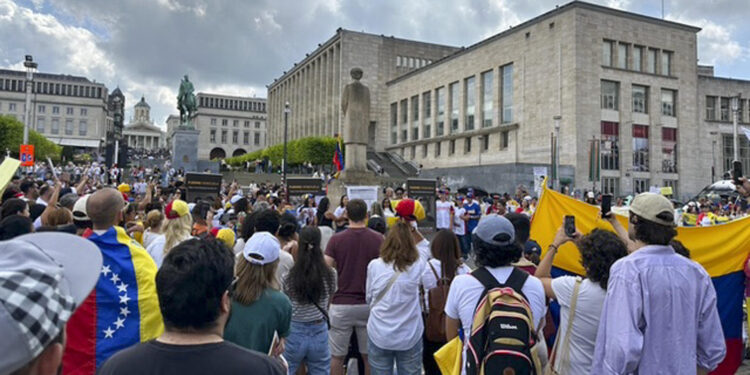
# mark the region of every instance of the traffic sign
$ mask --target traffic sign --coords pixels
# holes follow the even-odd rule
[[[30,145],[21,145],[19,154],[21,163],[20,165],[25,167],[34,165],[34,145],[28,144]]]

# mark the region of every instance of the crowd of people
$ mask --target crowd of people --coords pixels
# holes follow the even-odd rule
[[[459,194],[441,186],[435,208],[435,233],[423,233],[419,225],[426,211],[419,200],[410,199],[402,188],[384,188],[384,199],[369,206],[361,199],[304,196],[297,200],[286,200],[281,186],[264,183],[241,187],[236,183],[223,183],[219,194],[188,200],[178,174],[164,180],[165,170],[135,168],[125,184],[121,170],[114,179],[109,169],[93,164],[83,167],[68,165],[53,171],[43,163],[14,178],[3,194],[0,209],[0,301],[0,329],[1,373],[24,374],[188,374],[192,373],[325,374],[441,374],[434,353],[460,339],[462,374],[542,373],[545,368],[558,374],[705,373],[716,368],[727,354],[713,286],[704,268],[689,259],[689,250],[676,240],[674,204],[659,194],[643,193],[629,201],[627,230],[610,214],[604,215],[616,232],[598,229],[586,234],[561,226],[544,256],[529,232],[538,201],[522,188],[511,194],[493,194],[483,201],[473,189]],[[552,277],[552,263],[560,248],[569,242],[580,250],[585,275]],[[555,329],[548,307],[551,300],[560,305],[559,329]],[[750,181],[737,188],[744,197],[750,196]]]

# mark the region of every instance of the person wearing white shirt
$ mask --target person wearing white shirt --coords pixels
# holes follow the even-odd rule
[[[438,230],[443,229],[452,229],[453,227],[452,223],[451,216],[454,210],[452,202],[448,201],[446,192],[442,191],[440,195],[440,200],[436,202],[436,227]]]
[[[466,238],[466,220],[468,217],[466,214],[466,210],[461,202],[461,198],[457,196],[456,199],[456,205],[454,210],[453,219],[453,230],[454,234],[458,237],[459,243],[461,247],[462,255],[464,259],[468,258],[470,247],[469,241],[470,237],[470,233],[468,234],[468,238]]]
[[[420,375],[422,370],[422,336],[423,332],[422,311],[420,304],[419,286],[425,265],[412,239],[411,227],[406,221],[398,221],[389,231],[381,249],[381,256],[371,261],[367,268],[366,291],[366,300],[370,308],[370,313],[367,325],[368,341],[368,359],[372,374],[393,374],[394,364],[399,375]]]
[[[514,269],[511,264],[519,260],[522,255],[523,249],[516,243],[514,227],[506,218],[491,213],[481,219],[474,233],[475,255],[475,261],[478,267],[484,267],[501,285],[507,281]],[[459,330],[463,331],[465,338],[471,335],[475,309],[485,288],[481,282],[471,274],[456,276],[453,281],[446,302],[445,310],[446,318],[446,339],[451,340],[459,334]],[[544,320],[546,312],[546,300],[543,286],[540,280],[533,276],[528,276],[523,285],[521,291],[529,303],[532,315],[532,323],[537,337],[539,337],[539,328]],[[467,339],[464,343],[462,374],[465,373]]]

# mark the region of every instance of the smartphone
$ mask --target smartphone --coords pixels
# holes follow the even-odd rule
[[[603,196],[602,194],[601,208],[601,212],[602,218],[606,218],[609,217],[611,211],[612,195],[608,194],[604,194]]]
[[[575,223],[575,217],[571,215],[566,215],[564,218],[564,226],[565,234],[569,237],[573,238],[574,237],[576,232]]]
[[[742,184],[740,180],[740,176],[741,178],[743,173],[742,168],[742,163],[739,161],[733,161],[733,171],[732,175],[734,182],[735,185],[738,186]]]

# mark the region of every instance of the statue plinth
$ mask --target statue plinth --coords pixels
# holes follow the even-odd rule
[[[181,126],[174,131],[172,141],[172,166],[176,169],[182,168],[187,172],[198,172],[198,145],[200,132],[197,130],[184,128]]]

